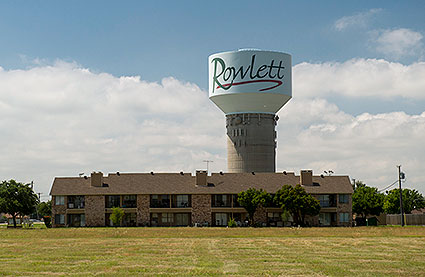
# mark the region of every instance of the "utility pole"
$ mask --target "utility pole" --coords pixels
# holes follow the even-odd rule
[[[40,219],[38,210],[38,206],[36,206],[36,208],[37,220]],[[41,193],[40,192],[36,194],[38,194],[38,198],[40,204],[41,201]]]
[[[400,194],[400,205],[401,221],[401,226],[403,227],[405,225],[403,213],[403,204],[402,195],[401,178],[401,165],[399,165],[397,166],[398,170],[398,178]]]

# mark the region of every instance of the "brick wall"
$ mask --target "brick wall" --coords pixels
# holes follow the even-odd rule
[[[137,195],[137,225],[140,226],[148,226],[150,221],[150,212],[149,214],[150,199],[149,195]]]
[[[57,225],[55,222],[55,215],[58,214],[64,214],[65,216],[65,224],[67,223],[66,220],[66,206],[67,200],[65,195],[65,200],[64,205],[55,205],[55,196],[52,196],[52,227],[56,227],[61,226],[63,225]]]
[[[338,196],[337,211],[337,225],[340,226],[352,226],[352,195],[350,194],[349,196],[348,203],[345,204],[339,203],[339,198]],[[339,214],[342,213],[349,213],[349,222],[347,223],[340,223],[339,218]]]
[[[192,195],[192,224],[208,222],[210,226],[212,222],[211,201],[211,195]]]
[[[85,196],[85,212],[86,226],[93,227],[101,226],[105,226],[105,197],[103,196]]]

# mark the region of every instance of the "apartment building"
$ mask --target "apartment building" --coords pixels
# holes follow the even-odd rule
[[[188,173],[116,173],[105,176],[100,172],[93,172],[90,177],[56,177],[51,188],[53,220],[53,227],[70,226],[74,227],[85,226],[112,226],[109,218],[113,207],[121,207],[125,214],[121,225],[126,226],[226,226],[231,217],[240,225],[245,225],[247,218],[246,210],[240,206],[237,200],[237,194],[250,188],[262,189],[272,194],[279,190],[284,185],[292,185],[301,184],[306,190],[320,201],[321,208],[320,215],[306,219],[310,226],[352,226],[352,196],[353,190],[348,176],[314,176],[311,170],[302,170],[298,176],[291,172],[273,173],[212,173],[209,177],[206,171],[197,171],[195,175]],[[282,220],[282,210],[278,207],[260,207],[255,214],[254,219],[256,223],[262,226],[286,226],[291,224],[291,219]]]

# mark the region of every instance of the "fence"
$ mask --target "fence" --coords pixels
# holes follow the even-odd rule
[[[425,225],[425,214],[405,214],[404,216],[406,225]],[[388,214],[386,217],[386,221],[387,225],[401,225],[401,218],[400,214]]]

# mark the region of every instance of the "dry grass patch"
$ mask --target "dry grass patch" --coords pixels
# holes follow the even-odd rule
[[[333,276],[362,275],[368,276],[391,275],[423,276],[425,271],[425,227],[411,227],[405,228],[395,227],[371,228],[311,228],[301,229],[279,228],[238,228],[234,229],[220,228],[97,228],[20,230],[0,229],[0,275],[20,276],[63,275],[88,276],[92,275],[113,276],[146,275],[299,275]]]

